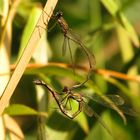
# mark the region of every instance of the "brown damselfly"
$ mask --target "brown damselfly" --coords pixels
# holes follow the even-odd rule
[[[59,98],[60,93],[56,92],[50,87],[47,84],[40,80],[36,80],[34,83],[37,85],[41,85],[47,88],[49,91],[53,96],[61,112],[66,116],[71,119],[74,119],[79,113],[83,111],[90,117],[95,116],[93,117],[97,118],[101,125],[111,134],[110,130],[109,129],[106,124],[101,118],[87,103],[87,99],[90,99],[96,102],[101,104],[102,105],[110,108],[116,111],[122,118],[125,124],[126,124],[126,119],[124,115],[124,113],[128,114],[129,115],[136,116],[138,115],[133,109],[129,108],[123,107],[124,103],[125,103],[123,98],[121,96],[117,95],[109,94],[111,95],[103,95],[93,94],[92,96],[90,95],[78,93],[73,91],[76,88],[71,88],[65,87],[63,88],[62,93],[63,97],[61,98]],[[76,101],[78,106],[77,110],[75,112],[71,112],[72,108],[72,106],[69,107],[71,108],[67,108],[67,104],[70,104],[70,100]]]
[[[48,29],[49,31],[53,29],[51,28],[54,28],[56,24],[58,24],[62,33],[63,33],[64,39],[62,49],[62,55],[64,56],[66,52],[66,50],[67,46],[69,50],[72,63],[72,65],[74,73],[75,73],[74,66],[75,68],[75,63],[73,59],[72,52],[70,44],[70,40],[71,41],[77,44],[85,54],[87,57],[89,65],[89,69],[88,73],[87,78],[83,83],[85,83],[87,80],[88,82],[89,76],[91,72],[95,67],[95,58],[93,54],[89,51],[82,41],[80,37],[80,35],[75,32],[73,32],[70,28],[68,24],[63,17],[63,13],[61,12],[57,12],[51,16],[44,11],[42,11],[42,16],[43,22],[46,27],[46,29],[48,25],[46,24],[48,23],[47,20],[44,19],[44,14],[45,14],[52,19],[56,20],[55,21],[53,26],[49,29]],[[39,27],[41,26],[37,25],[38,28],[41,28]]]

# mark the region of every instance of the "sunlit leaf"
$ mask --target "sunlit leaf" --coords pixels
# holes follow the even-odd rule
[[[19,52],[18,54],[19,58],[24,49],[32,33],[34,28],[35,28],[37,21],[41,13],[41,9],[36,7],[32,9],[30,15],[29,19],[25,27],[24,31],[22,35],[20,46]]]
[[[117,21],[121,24],[128,34],[128,35],[133,43],[138,47],[139,45],[139,40],[137,35],[133,27],[130,23],[129,21],[123,13],[119,7],[119,5],[113,0],[101,0],[101,1],[106,8],[113,17],[117,19]]]
[[[4,114],[15,115],[40,115],[38,114],[40,113],[35,110],[27,106],[19,104],[13,104],[11,105],[5,109]]]

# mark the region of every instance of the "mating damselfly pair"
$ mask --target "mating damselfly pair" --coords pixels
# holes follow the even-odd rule
[[[52,28],[57,24],[58,24],[60,28],[62,33],[63,33],[64,39],[62,50],[62,54],[65,55],[66,49],[66,47],[68,47],[70,54],[72,62],[73,67],[74,65],[74,63],[71,49],[70,42],[71,41],[77,44],[82,50],[86,55],[88,59],[89,65],[89,69],[86,80],[82,83],[78,85],[74,85],[72,88],[64,87],[62,90],[61,94],[53,89],[45,83],[43,81],[39,80],[34,81],[35,84],[37,85],[41,85],[47,88],[47,90],[51,93],[55,100],[61,112],[66,116],[71,119],[74,119],[82,111],[90,117],[92,117],[93,116],[97,118],[99,122],[103,125],[103,127],[107,129],[107,130],[111,135],[111,133],[106,124],[101,118],[88,104],[87,100],[89,99],[99,103],[116,111],[122,118],[125,124],[126,124],[126,118],[124,114],[125,113],[134,116],[138,114],[130,108],[123,106],[124,104],[125,103],[123,98],[118,95],[101,95],[95,94],[91,95],[79,93],[75,92],[75,89],[81,86],[86,83],[89,79],[89,76],[92,70],[94,69],[95,61],[94,55],[88,51],[88,50],[80,39],[78,34],[74,33],[69,27],[66,21],[64,20],[62,12],[57,12],[57,13],[50,16],[50,18],[55,20],[55,22]],[[44,18],[43,14],[45,14],[48,16],[50,15],[45,12],[46,11],[42,11],[42,17],[44,25],[47,27],[47,23],[45,19]],[[73,109],[71,105],[71,101],[73,101],[77,103],[77,110],[72,111],[74,110]],[[42,26],[37,25],[38,29]]]
[[[110,108],[114,110],[120,115],[126,125],[127,122],[124,113],[133,116],[138,116],[139,114],[132,109],[128,107],[125,107],[125,102],[123,98],[121,96],[112,94],[108,95],[101,95],[95,94],[91,95],[80,93],[73,91],[77,88],[73,87],[71,88],[65,87],[63,88],[61,93],[56,91],[49,86],[47,84],[40,80],[36,80],[33,82],[37,85],[40,85],[45,87],[52,95],[56,102],[59,108],[63,115],[67,116],[68,118],[73,119],[78,116],[79,113],[83,111],[86,114],[90,117],[95,117],[106,130],[112,135],[111,131],[110,130],[106,124],[96,112],[89,106],[87,101],[89,99],[98,103],[106,107]],[[74,110],[73,109],[71,105],[71,101],[75,101],[77,104],[77,110],[72,111]]]

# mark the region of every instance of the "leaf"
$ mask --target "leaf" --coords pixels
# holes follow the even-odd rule
[[[4,114],[15,115],[40,115],[38,114],[40,113],[35,110],[27,106],[19,104],[13,104],[11,105],[4,110]]]
[[[1,19],[0,24],[3,24],[1,25],[0,26],[4,26],[2,25],[4,24],[7,17],[8,9],[9,1],[0,0],[0,13]]]
[[[35,68],[26,70],[25,73],[28,74],[36,74],[43,73],[41,77],[42,79],[43,77],[42,81],[43,79],[46,83],[46,78],[47,80],[46,76],[43,76],[43,74],[51,75],[55,76],[53,75],[58,76],[67,77],[73,80],[81,83],[81,82],[85,81],[85,79],[86,77],[79,75],[78,74],[74,75],[72,70],[70,70],[70,69],[55,65],[52,64],[52,65],[45,66],[40,68]],[[98,88],[93,81],[89,80],[85,85],[88,87],[89,87],[94,90],[98,93],[100,92]]]
[[[121,83],[115,79],[111,78],[107,78],[106,80],[120,89],[123,93],[123,94],[127,96],[132,103],[134,107],[134,108],[138,109],[136,111],[131,108],[126,106],[122,106],[122,108],[120,105],[120,109],[126,114],[133,116],[140,116],[139,107],[140,109],[140,102],[139,98],[136,97],[138,96],[135,96],[131,93],[129,89]]]
[[[123,24],[122,25],[127,33],[129,37],[134,44],[134,45],[138,47],[140,44],[139,45],[139,40],[137,34],[134,29],[133,27],[126,17],[122,12],[118,12],[118,19],[121,21],[119,22]]]
[[[126,32],[127,32],[129,37],[134,44],[134,45],[138,47],[139,45],[139,40],[137,35],[133,27],[130,23],[126,17],[120,9],[119,6],[115,1],[111,0],[101,0],[101,1],[108,11],[113,17],[117,19],[118,23],[122,25]]]
[[[34,28],[35,28],[37,21],[41,13],[41,9],[40,8],[36,8],[36,7],[32,9],[30,14],[29,19],[25,27],[24,31],[22,35],[20,47],[18,55],[18,57],[20,57],[24,49],[25,48],[28,41],[32,33]]]
[[[88,121],[85,114],[82,112],[81,111],[79,115],[78,113],[78,115],[75,119],[79,124],[85,133],[88,133],[89,131]],[[81,122],[81,120],[82,120],[82,121]]]
[[[115,17],[117,12],[118,12],[119,8],[119,7],[115,2],[114,0],[101,0],[101,1],[108,11],[113,17]]]
[[[132,135],[131,131],[129,131],[129,127],[127,125],[125,129],[124,126],[122,127],[121,123],[114,121],[115,119],[116,118],[112,117],[108,111],[106,111],[100,116],[102,120],[104,120],[106,124],[107,124],[109,129],[113,131],[111,131],[113,136],[114,137],[111,137],[104,127],[103,127],[99,124],[101,123],[97,121],[97,123],[93,125],[93,126],[90,130],[90,131],[85,140],[93,140],[95,138],[98,140],[113,140],[117,138],[118,136],[122,139],[125,140],[125,139],[129,140],[133,140],[135,139],[131,139],[131,135]]]
[[[5,125],[6,130],[8,130],[7,134],[8,132],[9,134],[7,135],[9,135],[11,140],[24,140],[24,135],[20,127],[21,127],[16,121],[15,119],[7,115],[4,115],[3,117],[3,121]]]

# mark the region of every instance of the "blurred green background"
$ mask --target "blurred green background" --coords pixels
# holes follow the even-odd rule
[[[121,140],[139,140],[140,136],[140,116],[130,116],[126,115],[127,121],[127,125],[124,124],[120,116],[116,112],[102,106],[91,101],[89,101],[90,106],[96,111],[112,131],[113,137],[109,135],[105,128],[101,126],[97,119],[93,117],[90,118],[83,113],[77,116],[74,120],[70,120],[61,114],[54,100],[47,90],[33,84],[33,80],[38,78],[43,80],[53,87],[55,91],[59,91],[66,85],[70,87],[75,84],[83,81],[86,76],[86,72],[83,73],[79,72],[75,78],[71,69],[61,67],[62,64],[71,64],[70,54],[67,48],[66,56],[62,56],[63,35],[58,25],[49,32],[46,32],[37,44],[37,48],[31,60],[32,65],[31,68],[26,70],[11,99],[11,104],[16,103],[26,105],[39,111],[45,111],[49,116],[42,121],[38,121],[38,116],[18,116],[14,117],[23,131],[26,140],[32,140],[36,139],[43,140],[74,140],[78,139],[83,140],[114,140],[112,139]],[[72,30],[79,34],[86,47],[94,54],[96,61],[96,69],[107,69],[138,77],[140,69],[139,46],[140,22],[140,0],[107,0],[109,1],[101,0],[59,0],[54,12],[61,11],[63,12],[63,16]],[[11,28],[10,32],[12,37],[7,41],[12,43],[6,46],[7,52],[3,54],[9,55],[8,60],[10,64],[15,64],[19,58],[28,41],[38,19],[46,2],[45,0],[21,0],[16,8],[16,12],[10,24]],[[93,71],[90,78],[90,81],[80,89],[80,92],[108,94],[119,94],[126,100],[126,104],[138,112],[140,108],[140,89],[139,85],[140,80],[133,81],[121,80],[101,75]],[[88,67],[88,60],[80,48],[76,44],[72,43],[71,44],[72,53],[75,63]],[[9,4],[13,5],[14,1],[10,3],[1,0],[0,8],[1,20],[1,34],[4,26],[3,24],[4,20],[3,16]],[[49,23],[48,30],[53,25],[54,21],[53,19]],[[41,67],[34,67],[38,63],[47,66]],[[5,14],[5,19],[8,17],[8,14]],[[53,63],[51,62],[55,62],[54,65],[48,65]],[[1,61],[5,60],[1,57]]]

